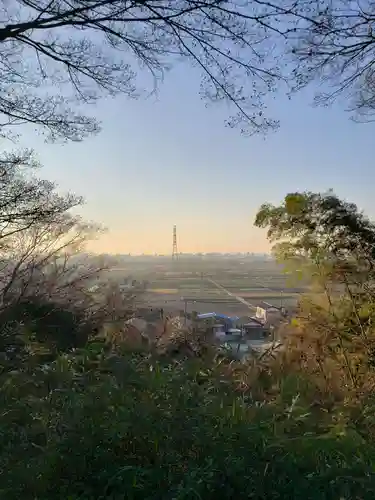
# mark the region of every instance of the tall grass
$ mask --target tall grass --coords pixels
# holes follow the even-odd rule
[[[371,403],[360,411],[362,419],[352,420],[352,409],[343,403],[328,411],[310,406],[313,388],[301,375],[290,374],[278,381],[277,390],[271,373],[262,380],[260,373],[249,382],[249,370],[218,362],[211,358],[179,361],[157,359],[147,353],[119,349],[115,352],[99,341],[88,343],[86,348],[61,356],[51,363],[39,366],[34,363],[0,377],[1,414],[0,419],[0,498],[45,500],[58,499],[158,499],[297,498],[312,499],[375,498],[374,468],[375,458],[375,443],[365,432],[372,427]]]

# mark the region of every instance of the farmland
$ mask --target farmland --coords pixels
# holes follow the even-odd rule
[[[142,298],[150,308],[158,308],[163,307],[165,311],[173,311],[185,309],[189,311],[208,312],[213,311],[230,315],[246,316],[254,313],[255,307],[264,305],[263,300],[276,306],[283,306],[287,308],[294,308],[300,293],[304,290],[303,286],[296,287],[291,285],[281,267],[270,261],[258,262],[235,259],[182,259],[174,263],[167,259],[160,263],[159,259],[151,259],[140,266],[130,266],[128,272],[132,269],[134,276],[148,280],[147,292]]]

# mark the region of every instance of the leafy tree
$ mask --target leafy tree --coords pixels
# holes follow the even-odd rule
[[[314,284],[318,286],[314,295],[301,301],[294,332],[302,345],[300,351],[304,357],[309,350],[313,351],[321,369],[326,358],[342,364],[353,385],[358,385],[360,376],[363,383],[367,378],[367,369],[374,364],[375,340],[375,331],[373,327],[375,316],[374,264],[375,254],[375,224],[357,209],[356,205],[341,200],[330,191],[326,193],[314,193],[308,192],[288,194],[280,206],[264,204],[257,213],[255,224],[259,227],[268,228],[268,238],[275,243],[274,250],[277,256],[287,262],[292,261],[299,269],[303,268]]]
[[[355,260],[357,267],[361,262],[361,266],[366,265],[368,270],[372,270],[375,257],[375,224],[357,209],[356,205],[339,199],[333,192],[322,193],[324,194],[307,192],[299,193],[291,193],[286,196],[282,205],[276,206],[269,204],[262,205],[256,216],[255,225],[259,227],[268,228],[268,238],[277,244],[273,250],[285,252],[290,256],[302,258],[311,258],[324,255],[331,258],[335,258],[337,263],[348,264]]]
[[[2,348],[13,353],[13,362],[16,354],[19,360],[28,363],[31,355],[43,353],[45,359],[59,352],[64,352],[76,347],[83,347],[92,333],[85,325],[85,310],[69,307],[69,303],[64,304],[38,296],[30,296],[10,305],[3,316],[8,322],[8,336],[2,335]],[[17,352],[9,347],[15,345],[15,341],[19,348]],[[9,328],[9,324],[13,326],[13,332]],[[15,339],[15,332],[19,333]]]

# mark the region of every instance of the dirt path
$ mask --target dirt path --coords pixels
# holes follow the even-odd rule
[[[211,283],[213,284],[219,289],[223,291],[228,295],[233,298],[234,298],[239,302],[243,304],[252,309],[256,309],[256,306],[250,303],[241,297],[232,293],[217,282],[216,281],[212,279],[207,277],[206,279]]]

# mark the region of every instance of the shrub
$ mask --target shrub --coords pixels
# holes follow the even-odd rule
[[[107,345],[96,341],[73,353],[63,355],[53,362],[39,367],[22,369],[2,376],[0,393],[2,408],[0,424],[0,497],[8,499],[32,498],[37,500],[66,499],[141,499],[302,498],[307,499],[372,498],[375,492],[373,464],[375,459],[375,445],[363,438],[368,421],[361,421],[361,432],[350,423],[350,409],[334,408],[330,414],[309,408],[307,402],[293,391],[296,386],[302,387],[300,380],[290,378],[277,397],[261,404],[252,397],[251,390],[237,392],[234,374],[230,376],[211,359],[191,359],[177,363],[170,360],[159,360],[143,352],[111,351]]]

